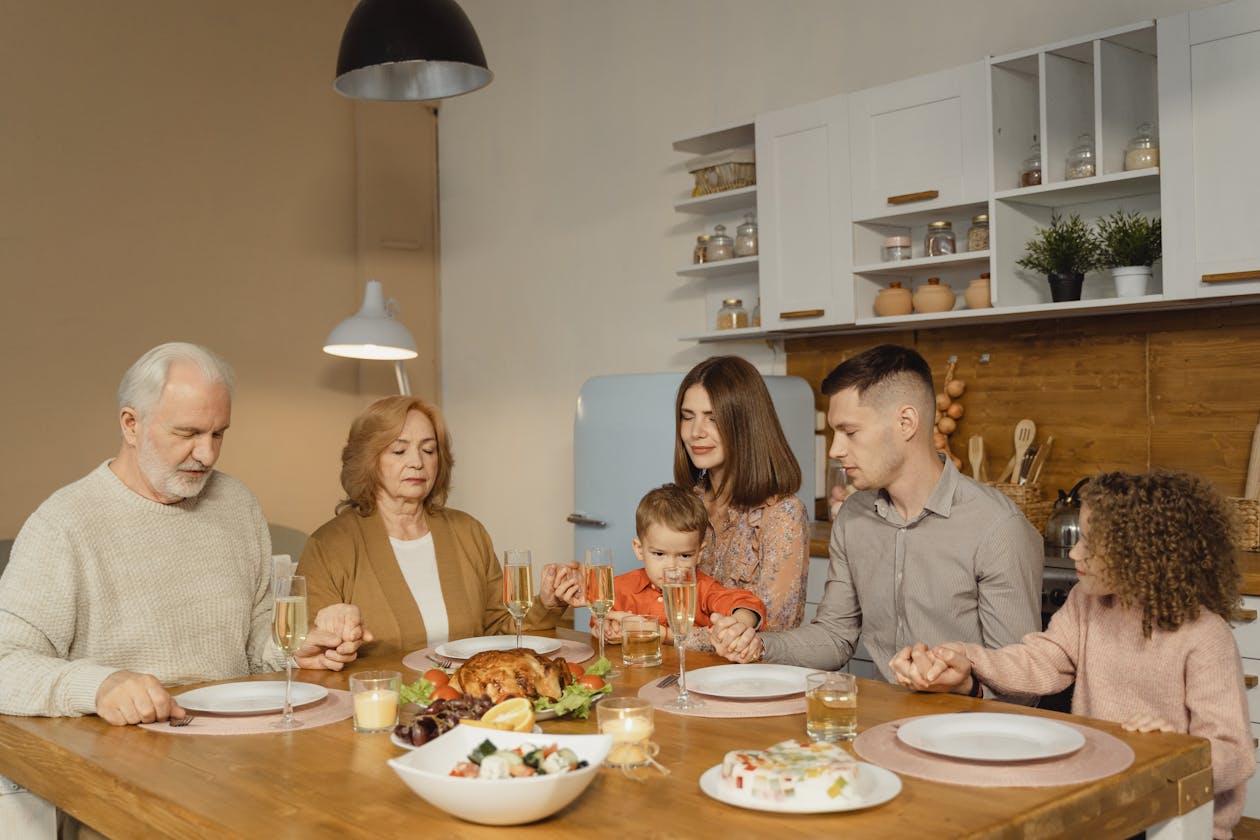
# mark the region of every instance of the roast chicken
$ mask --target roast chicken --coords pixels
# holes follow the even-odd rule
[[[532,700],[544,696],[559,700],[564,688],[574,680],[563,658],[550,659],[524,647],[500,651],[484,651],[469,658],[451,677],[451,686],[462,692],[474,696],[487,696],[496,704],[510,697],[524,697]]]

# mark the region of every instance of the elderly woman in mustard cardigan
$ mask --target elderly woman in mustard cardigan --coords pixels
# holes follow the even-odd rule
[[[319,528],[305,544],[297,572],[307,578],[308,600],[312,613],[333,604],[349,604],[361,609],[363,625],[375,640],[363,646],[362,655],[404,653],[453,639],[511,632],[516,628],[502,601],[502,573],[490,537],[480,522],[464,512],[445,507],[454,460],[441,411],[423,400],[400,396],[378,400],[353,422],[342,455],[341,483],[347,497],[338,504],[336,517]],[[578,575],[567,567],[549,564],[543,568],[540,594],[525,619],[526,628],[553,628],[566,606],[555,590],[578,587]]]

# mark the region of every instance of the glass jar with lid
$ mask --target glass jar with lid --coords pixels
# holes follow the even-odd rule
[[[988,250],[989,246],[989,220],[987,214],[980,214],[973,217],[967,236],[967,250],[971,252]]]
[[[1040,185],[1042,180],[1041,148],[1036,135],[1033,135],[1033,141],[1028,154],[1021,167],[1020,176],[1020,187],[1026,187]]]
[[[910,236],[899,235],[884,238],[882,249],[882,258],[885,262],[912,259],[911,240]]]
[[[1092,135],[1087,133],[1079,135],[1077,143],[1068,153],[1065,164],[1065,179],[1070,180],[1092,177],[1096,175],[1096,162]]]
[[[1151,123],[1142,123],[1137,129],[1136,135],[1130,140],[1125,152],[1124,167],[1126,171],[1155,167],[1159,165],[1159,148]]]
[[[710,262],[734,258],[734,241],[726,232],[725,225],[717,224],[714,233],[709,236],[706,248],[706,258]]]
[[[737,227],[734,245],[734,255],[739,258],[758,255],[758,228],[753,214],[749,213],[744,216],[744,221]]]
[[[707,244],[710,237],[706,234],[697,235],[696,243],[693,250],[693,264],[701,264],[707,262]]]
[[[746,328],[749,326],[749,313],[743,306],[742,299],[733,298],[723,300],[722,306],[718,312],[716,328],[720,330]]]
[[[956,253],[956,241],[951,221],[942,221],[929,222],[925,242],[925,247],[924,251],[926,256],[942,256]]]

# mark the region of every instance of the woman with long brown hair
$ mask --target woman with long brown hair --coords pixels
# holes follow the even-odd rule
[[[337,505],[335,518],[319,528],[305,545],[297,573],[307,576],[309,605],[312,613],[332,604],[356,605],[375,640],[363,646],[363,654],[409,652],[452,639],[511,632],[515,626],[502,601],[502,573],[490,538],[482,524],[466,513],[446,507],[454,460],[443,416],[436,406],[419,399],[400,396],[378,400],[353,421],[342,455],[341,485],[347,496]],[[566,605],[555,595],[558,567],[550,563],[543,568],[541,592],[524,620],[526,628],[552,628]]]
[[[747,360],[734,356],[718,356],[699,363],[684,378],[677,392],[676,415],[679,430],[674,459],[675,483],[696,489],[709,511],[710,526],[703,543],[699,568],[726,587],[752,590],[766,605],[766,618],[759,630],[784,630],[798,627],[803,619],[808,565],[809,519],[804,505],[795,495],[801,484],[801,471],[783,433],[768,390],[759,372]]]

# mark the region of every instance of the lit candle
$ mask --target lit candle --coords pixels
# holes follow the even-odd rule
[[[377,689],[354,694],[354,716],[357,727],[361,730],[380,730],[390,728],[397,722],[398,692],[386,689]]]
[[[607,760],[611,765],[636,765],[646,763],[648,755],[647,745],[653,734],[654,729],[652,721],[644,716],[624,716],[601,721],[601,732],[610,736],[613,742]]]

